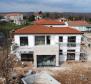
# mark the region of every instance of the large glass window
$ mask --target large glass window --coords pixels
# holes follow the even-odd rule
[[[69,36],[68,38],[68,42],[76,42],[76,36]]]
[[[33,63],[33,54],[21,54],[21,61],[32,61]]]
[[[35,36],[35,45],[44,45],[45,43],[45,36]]]
[[[67,43],[68,47],[75,47],[76,45],[76,36],[69,36],[68,39],[68,45]]]
[[[28,45],[28,37],[20,37],[20,46],[24,46]]]
[[[67,60],[75,60],[75,50],[67,50]]]
[[[42,66],[46,67],[51,66],[55,66],[56,62],[56,56],[54,55],[37,55],[37,66],[40,67],[44,67]]]

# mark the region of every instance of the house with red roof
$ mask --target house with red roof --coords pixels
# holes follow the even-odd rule
[[[68,21],[68,24],[69,26],[74,28],[83,32],[91,32],[91,23],[90,25],[87,21],[81,20],[79,21]]]
[[[42,12],[41,11],[37,13],[34,13],[35,19],[36,20],[42,19]]]
[[[18,25],[20,25],[24,23],[23,18],[23,14],[17,13],[8,13],[10,14],[6,14],[4,17],[5,19],[14,23]]]
[[[60,26],[62,27],[49,26],[41,25],[43,24],[49,24],[49,23],[50,22],[46,23],[48,22],[42,23],[41,21],[41,24],[36,24],[24,27],[25,28],[17,29],[14,33],[14,40],[13,44],[11,48],[11,53],[15,54],[19,60],[23,61],[24,62],[32,62],[33,66],[36,67],[44,67],[48,66],[46,67],[53,66],[59,66],[61,62],[70,60],[79,61],[80,59],[80,54],[82,53],[81,50],[81,38],[83,33],[78,30],[75,29],[70,27]],[[53,20],[50,24],[53,25],[55,24],[59,25],[59,21],[58,23],[54,23],[54,21]],[[62,22],[61,24],[63,24]]]
[[[48,27],[68,27],[68,23],[63,21],[51,19],[41,19],[34,21],[34,24],[40,25],[44,25]]]

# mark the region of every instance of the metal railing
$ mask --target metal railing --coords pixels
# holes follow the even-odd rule
[[[68,45],[66,46],[71,47],[76,47],[76,43],[72,42],[70,42],[66,44]]]
[[[60,42],[56,44],[60,45],[58,46],[62,46],[73,47],[80,46],[81,43],[70,42],[66,43]]]

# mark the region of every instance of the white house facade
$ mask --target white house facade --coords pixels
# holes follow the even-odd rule
[[[58,66],[61,64],[59,63],[63,61],[72,60],[79,61],[80,59],[81,48],[80,46],[81,42],[82,32],[79,31],[72,28],[66,27],[49,27],[41,25],[31,25],[33,26],[28,26],[21,29],[19,29],[15,31],[14,40],[11,51],[12,51],[12,53],[16,54],[17,58],[22,61],[32,61],[34,66],[36,67],[45,66]]]
[[[19,25],[20,25],[24,23],[23,18],[23,14],[13,13],[9,14],[7,14],[3,17],[9,21],[11,21],[16,24]]]

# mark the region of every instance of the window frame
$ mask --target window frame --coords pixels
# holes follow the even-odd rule
[[[76,36],[68,36],[67,43],[68,41],[67,46],[70,47],[76,47]],[[75,39],[70,39],[68,38],[73,38],[71,37],[75,37]]]
[[[45,45],[45,35],[41,35],[43,36],[35,36],[35,45]],[[41,44],[41,43],[36,42],[36,38],[37,38],[39,37],[44,37],[44,43]],[[37,40],[38,41],[40,39],[37,39]]]
[[[63,41],[63,36],[59,36],[59,42],[64,42]],[[61,41],[60,40],[61,37]]]
[[[75,51],[77,50],[71,49],[73,50],[70,49],[68,50],[67,51],[67,60],[75,60],[75,55],[76,57]],[[73,55],[73,56],[72,57],[72,55]]]
[[[29,45],[28,38],[28,36],[20,36],[20,46],[27,46]],[[21,38],[27,38],[27,42],[24,44],[25,43],[21,43]],[[23,41],[24,41],[24,40],[23,39]],[[23,44],[24,45],[22,45],[22,44]]]

